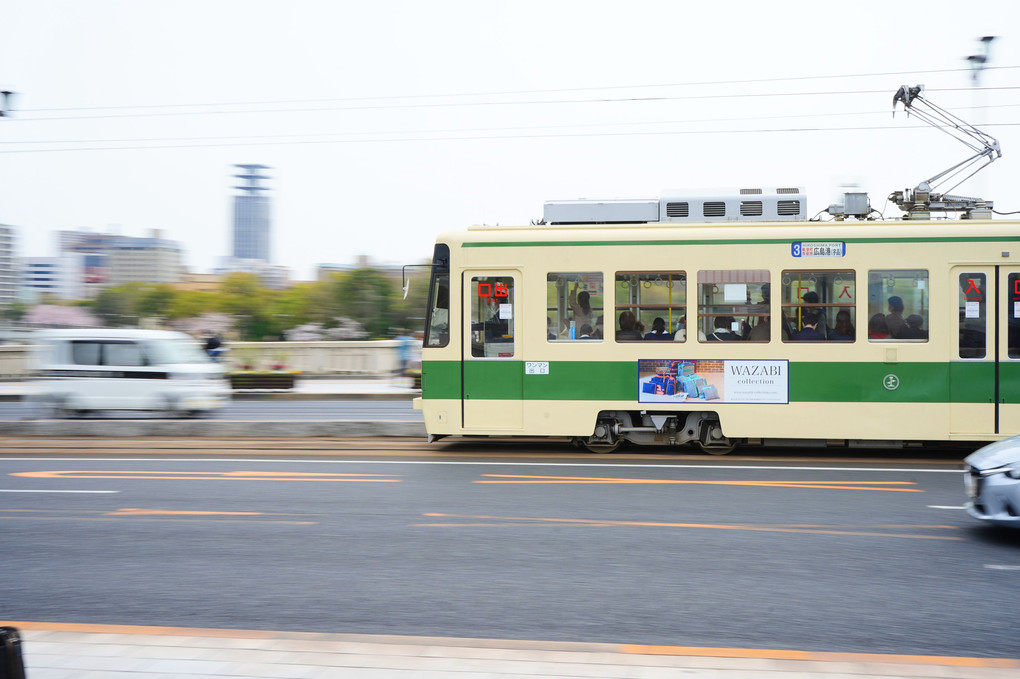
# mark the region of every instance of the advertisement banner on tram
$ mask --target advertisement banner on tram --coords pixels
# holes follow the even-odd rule
[[[639,359],[638,364],[638,401],[642,403],[681,403],[694,401],[724,403],[761,404],[788,404],[789,364],[788,360],[670,359]]]

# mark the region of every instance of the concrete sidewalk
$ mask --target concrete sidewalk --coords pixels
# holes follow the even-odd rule
[[[227,630],[15,622],[1,622],[21,629],[28,679],[166,679],[228,677],[232,679],[262,678],[327,679],[568,679],[585,678],[642,679],[767,679],[929,678],[1011,679],[1020,673],[1020,660],[826,653],[772,650],[688,648],[609,644],[303,633],[248,630]]]

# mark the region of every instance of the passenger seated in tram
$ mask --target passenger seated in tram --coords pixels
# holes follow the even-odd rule
[[[818,317],[818,319],[815,330],[823,336],[823,339],[827,338],[828,333],[827,320],[825,310],[821,308],[809,308],[805,311],[813,311]],[[819,297],[817,293],[813,291],[808,291],[803,296],[803,302],[806,304],[819,304]],[[804,325],[802,321],[802,326]]]
[[[869,319],[868,328],[868,335],[869,339],[889,339],[890,337],[885,315],[881,313],[877,313]]]
[[[578,339],[586,340],[587,339],[596,339],[594,336],[594,331],[591,325],[585,323],[579,330]]]
[[[635,315],[632,311],[627,310],[621,313],[619,319],[620,328],[616,333],[616,340],[641,340],[643,335],[635,329],[637,319]]]
[[[597,319],[595,324],[595,328],[593,336],[594,339],[600,339],[600,340],[604,338],[604,316],[600,315]]]
[[[899,339],[928,339],[928,332],[923,329],[924,320],[920,315],[912,314],[905,319],[905,324],[899,335]]]
[[[706,337],[706,341],[740,341],[742,337],[730,330],[736,321],[732,316],[716,316],[714,323],[715,331]]]
[[[673,336],[674,341],[682,342],[686,341],[687,330],[686,329],[686,316],[682,316],[678,321],[678,326],[676,331]],[[698,332],[698,340],[702,342],[708,341],[704,333],[699,327]]]
[[[849,310],[843,309],[838,312],[836,316],[836,324],[834,329],[828,333],[828,339],[835,341],[853,341],[855,338],[855,329],[851,321],[851,316]]]
[[[805,310],[802,315],[802,329],[794,333],[790,339],[793,341],[823,341],[827,338],[817,329],[820,323],[820,316],[818,312],[813,310]]]
[[[662,317],[657,317],[653,320],[652,331],[644,335],[644,340],[673,341],[673,335],[667,331],[665,321]]]

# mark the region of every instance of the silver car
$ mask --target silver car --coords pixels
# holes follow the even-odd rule
[[[965,506],[970,516],[998,525],[1020,527],[1020,435],[985,446],[965,458],[965,487],[969,498]]]

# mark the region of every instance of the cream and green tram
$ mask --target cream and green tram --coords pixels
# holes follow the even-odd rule
[[[774,189],[692,199],[548,203],[543,223],[521,227],[479,226],[441,236],[435,245],[422,359],[422,396],[417,400],[430,440],[446,436],[570,437],[594,451],[611,451],[623,441],[657,445],[693,445],[720,455],[739,445],[798,441],[850,446],[993,440],[1020,433],[1020,222],[1008,220],[805,220],[803,194],[797,189]]]

